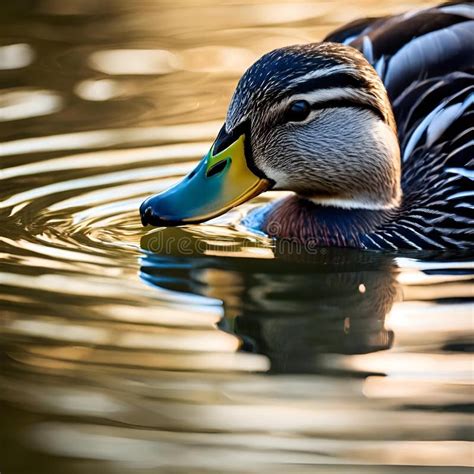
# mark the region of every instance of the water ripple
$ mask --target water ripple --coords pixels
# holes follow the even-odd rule
[[[44,467],[47,472],[253,472],[351,472],[410,472],[465,473],[472,467],[472,402],[473,260],[464,255],[406,255],[402,258],[369,252],[320,249],[314,254],[286,247],[240,225],[240,217],[252,207],[282,195],[272,192],[205,225],[152,230],[141,227],[137,207],[146,196],[164,189],[186,174],[208,149],[219,128],[237,76],[263,51],[323,35],[337,18],[384,13],[401,5],[369,5],[369,12],[355,3],[274,3],[213,5],[190,1],[185,8],[177,4],[136,3],[47,0],[17,18],[7,9],[0,63],[5,87],[0,99],[0,119],[5,126],[0,151],[2,159],[0,198],[0,360],[1,471],[30,473]]]

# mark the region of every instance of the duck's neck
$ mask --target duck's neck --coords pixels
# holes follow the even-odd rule
[[[295,195],[286,198],[274,204],[265,216],[262,229],[270,236],[285,239],[290,239],[315,246],[361,247],[361,239],[364,235],[374,231],[382,225],[390,220],[394,210],[346,209],[340,207],[326,206],[321,205]]]

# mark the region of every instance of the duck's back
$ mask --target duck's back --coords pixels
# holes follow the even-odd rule
[[[391,100],[397,124],[402,157],[402,172],[403,204],[389,224],[364,238],[366,248],[387,249],[467,248],[473,246],[474,189],[472,185],[474,162],[474,4],[470,2],[444,4],[437,7],[387,18],[358,20],[332,33],[325,40],[348,44],[360,50],[372,64],[384,82]]]

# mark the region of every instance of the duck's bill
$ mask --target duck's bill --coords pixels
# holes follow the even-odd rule
[[[143,225],[170,226],[199,223],[221,215],[230,209],[260,194],[271,186],[270,181],[257,175],[248,165],[245,153],[245,134],[242,134],[232,143],[223,150],[214,154],[215,144],[194,170],[179,183],[160,194],[151,197],[144,201],[140,208],[140,212]]]

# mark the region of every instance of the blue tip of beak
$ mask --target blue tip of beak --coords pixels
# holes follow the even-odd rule
[[[151,225],[156,227],[173,226],[182,225],[182,220],[173,220],[160,217],[160,215],[155,212],[153,205],[149,201],[153,198],[149,198],[142,203],[140,207],[140,211],[141,221],[143,226]]]
[[[151,207],[152,206],[143,206],[147,203],[143,203],[140,208],[140,212],[141,220],[143,226],[150,224],[153,219],[153,211]]]

